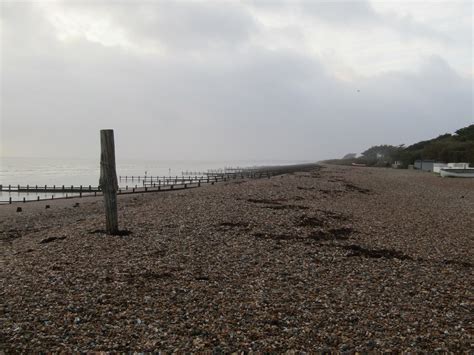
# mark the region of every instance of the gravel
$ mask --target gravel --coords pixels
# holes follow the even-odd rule
[[[217,351],[401,351],[472,351],[473,277],[474,179],[442,179],[428,173],[404,170],[325,166],[308,172],[296,172],[259,180],[237,180],[191,190],[119,197],[120,236],[105,236],[102,200],[98,198],[85,198],[74,208],[75,200],[51,202],[48,210],[41,202],[25,204],[21,213],[15,211],[16,206],[0,206],[1,277],[0,282],[0,351]]]

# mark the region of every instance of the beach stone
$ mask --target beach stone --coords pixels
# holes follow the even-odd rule
[[[348,344],[341,344],[340,346],[340,350],[344,352],[344,351],[348,351],[350,347]]]
[[[17,207],[16,212],[22,212],[22,208],[21,207]]]

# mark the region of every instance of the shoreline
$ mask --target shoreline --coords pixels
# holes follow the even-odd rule
[[[176,180],[171,177],[167,178],[162,185],[156,183],[152,186],[139,186],[119,186],[116,196],[123,195],[172,191],[184,189],[198,188],[202,185],[220,183],[227,180],[249,178],[267,178],[266,174],[271,176],[296,171],[303,171],[320,166],[316,163],[306,163],[304,164],[296,164],[265,166],[245,168],[242,173],[221,173],[211,177],[201,176],[194,178],[191,176],[187,178],[177,176]],[[38,198],[29,200],[25,198],[16,200],[4,201],[0,201],[0,206],[5,205],[19,204],[44,201],[49,201],[89,197],[103,196],[98,187],[94,187],[92,191],[90,187],[80,185],[80,191],[78,186],[72,187],[70,192],[68,187],[64,191],[64,185],[56,187],[38,187],[38,185],[33,186],[23,187],[21,191],[13,190],[10,191],[10,186],[17,187],[14,185],[9,185],[8,190],[2,190],[9,194],[36,195]],[[46,191],[54,193],[52,198],[40,198],[38,197]],[[254,177],[244,176],[250,174],[261,175],[258,177]],[[6,185],[0,185],[0,188],[6,188]],[[62,194],[54,198],[55,193]],[[138,177],[137,182],[143,181]],[[68,192],[73,194],[68,196]],[[28,187],[31,188],[28,193]],[[20,189],[20,184],[17,188]],[[175,183],[171,182],[175,180]]]

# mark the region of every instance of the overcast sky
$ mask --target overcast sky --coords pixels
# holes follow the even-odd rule
[[[253,159],[295,159],[318,160],[361,151],[374,144],[408,144],[473,124],[473,2],[353,1],[343,2],[258,0],[238,1],[48,1],[22,2],[1,0],[1,108],[0,155],[36,157],[97,157],[99,153],[99,129],[114,128],[118,155],[123,158],[220,160]]]

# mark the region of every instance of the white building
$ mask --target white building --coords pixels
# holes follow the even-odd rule
[[[448,163],[448,166],[446,167],[460,169],[465,169],[469,168],[469,163]]]
[[[439,174],[441,169],[443,168],[447,168],[448,166],[448,164],[442,163],[434,163],[433,166],[433,171],[434,173],[438,173]]]

